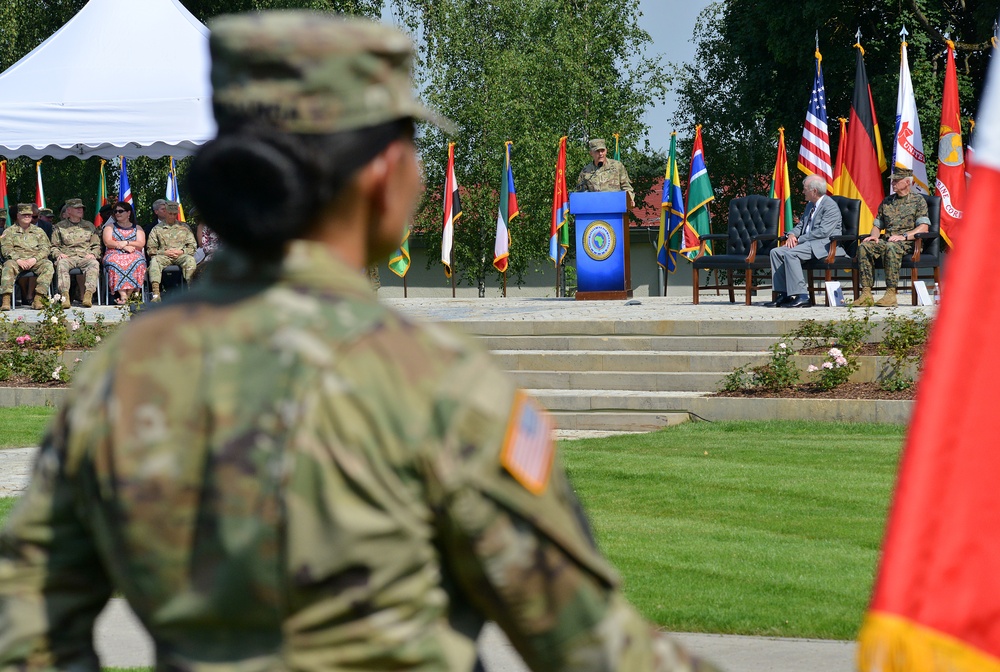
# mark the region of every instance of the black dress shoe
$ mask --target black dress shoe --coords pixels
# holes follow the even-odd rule
[[[788,298],[786,292],[776,292],[772,301],[766,302],[762,306],[771,308],[776,307]]]
[[[790,296],[789,299],[782,303],[779,307],[786,308],[796,308],[809,307],[811,304],[808,294],[800,294],[798,295]]]

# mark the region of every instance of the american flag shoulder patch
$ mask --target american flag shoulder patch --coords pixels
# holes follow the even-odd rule
[[[555,424],[552,418],[540,404],[527,394],[519,391],[515,398],[500,459],[503,467],[522,485],[532,494],[540,495],[547,487],[555,454],[555,443],[553,439]]]

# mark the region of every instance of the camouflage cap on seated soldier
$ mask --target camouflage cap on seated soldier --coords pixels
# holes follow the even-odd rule
[[[219,17],[211,22],[210,46],[212,61],[213,109],[221,135],[249,123],[264,124],[286,133],[329,134],[370,127],[405,118],[429,121],[449,131],[453,125],[414,98],[411,76],[413,49],[412,40],[394,28],[362,20],[334,16],[319,12],[295,10]]]
[[[51,218],[54,214],[52,209],[46,208],[41,208],[38,213],[40,217],[47,217]]]
[[[178,214],[180,210],[180,204],[175,201],[169,201],[165,203],[166,211],[174,214]]]
[[[34,215],[34,205],[29,203],[19,203],[17,207],[17,215],[30,214]]]
[[[891,181],[896,181],[913,177],[913,170],[908,168],[894,167],[891,176]]]
[[[591,152],[599,150],[607,150],[607,146],[605,140],[599,138],[590,140],[588,144],[588,148]]]
[[[64,207],[71,208],[84,207],[82,199],[78,198],[72,198],[65,201]]]

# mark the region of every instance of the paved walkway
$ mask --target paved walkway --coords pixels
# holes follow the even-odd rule
[[[637,320],[641,321],[684,320],[733,321],[763,319],[797,320],[804,319],[829,320],[846,319],[848,308],[828,308],[822,305],[800,309],[769,309],[761,304],[771,296],[758,298],[751,306],[745,306],[739,293],[736,303],[730,303],[725,295],[719,297],[705,292],[698,306],[693,305],[690,297],[643,297],[625,301],[577,301],[571,298],[512,298],[508,299],[432,298],[409,299],[383,298],[384,303],[410,315],[428,320],[451,321],[499,320],[508,321]],[[96,306],[87,310],[73,306],[70,313],[82,312],[86,321],[92,321],[100,313],[108,323],[121,320],[122,312],[118,307]],[[40,312],[24,308],[19,308],[5,314],[10,321],[20,317],[27,321],[37,321]],[[917,309],[932,314],[935,307],[910,307],[908,294],[900,294],[901,305],[896,309],[898,313],[910,314]],[[874,308],[871,313],[875,319],[890,314],[890,310]],[[863,315],[863,309],[857,309],[854,314]]]
[[[646,297],[623,301],[577,301],[573,299],[538,298],[496,299],[384,299],[384,303],[410,315],[428,320],[445,321],[475,321],[482,320],[527,321],[624,320],[649,321],[676,320],[689,321],[796,320],[808,319],[823,320],[842,320],[848,317],[848,308],[829,308],[822,306],[798,309],[765,308],[762,304],[765,299],[760,299],[750,306],[745,306],[738,295],[736,304],[730,304],[727,297],[718,297],[704,293],[698,306],[693,305],[690,298],[670,297]],[[900,299],[904,304],[896,309],[897,313],[910,314],[918,310],[931,314],[934,307],[913,307],[909,305],[909,295],[903,294]],[[876,319],[890,314],[890,309],[872,309],[872,316]],[[863,309],[856,309],[855,316],[863,316]]]
[[[675,637],[691,650],[731,672],[848,672],[854,669],[855,644],[851,642],[713,635],[709,634],[675,633]],[[96,645],[104,667],[146,667],[155,664],[152,642],[123,599],[113,599],[99,619],[97,626]],[[479,641],[480,654],[487,672],[529,672],[502,632],[492,623],[484,629]]]

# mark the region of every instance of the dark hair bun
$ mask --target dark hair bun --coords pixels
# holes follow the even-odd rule
[[[222,137],[207,143],[193,160],[188,176],[188,188],[202,218],[229,246],[245,250],[256,256],[272,256],[281,254],[284,243],[302,233],[308,226],[317,202],[308,172],[289,147],[282,147],[280,139],[233,135]]]

